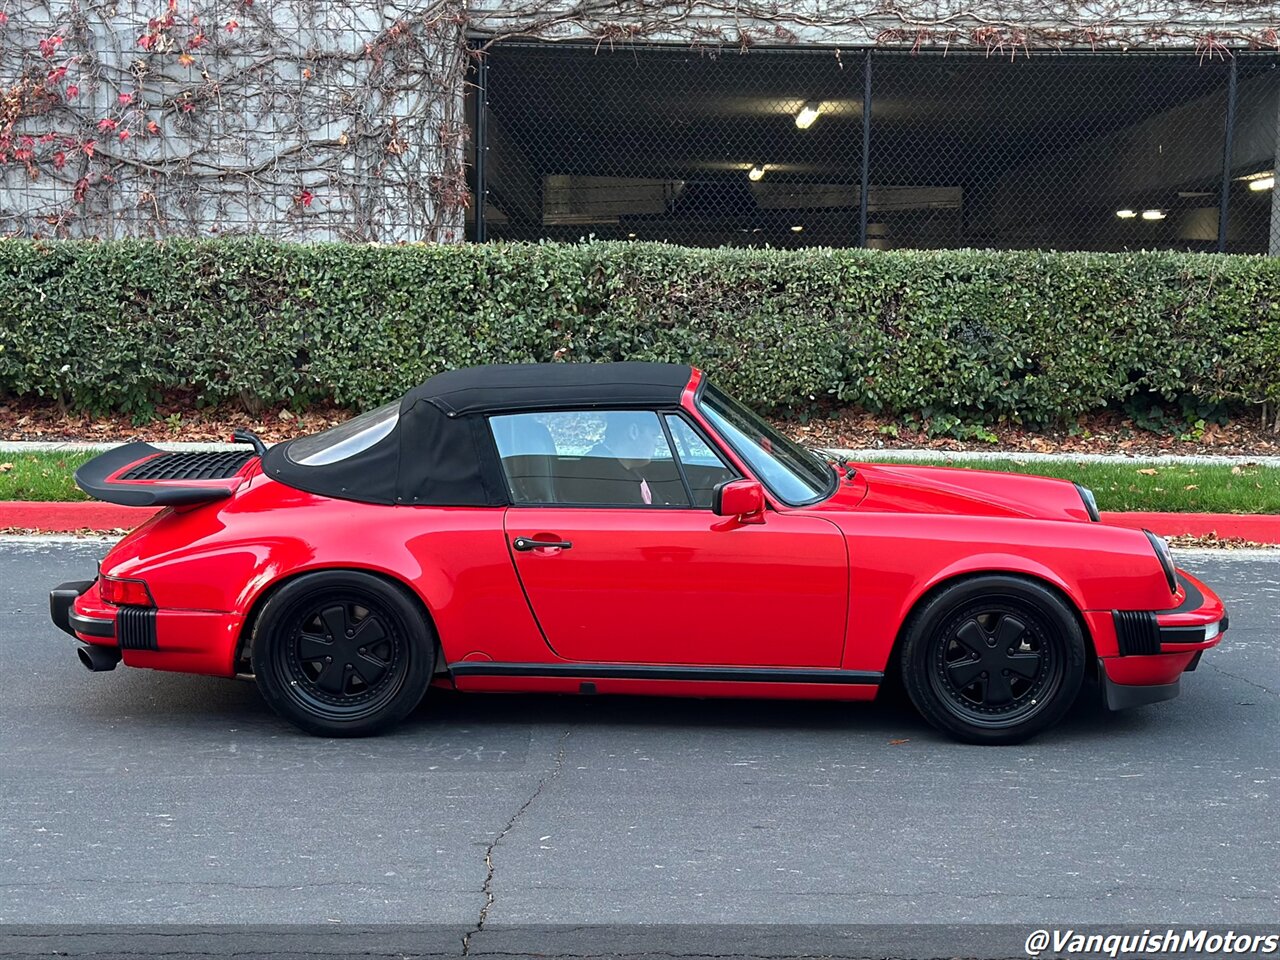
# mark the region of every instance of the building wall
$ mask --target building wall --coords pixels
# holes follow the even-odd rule
[[[458,240],[467,201],[463,152],[467,135],[463,98],[465,20],[460,7],[403,0],[276,0],[254,3],[249,0],[123,0],[117,3],[18,0],[0,26],[0,156],[0,234],[99,237],[252,234],[307,240]]]
[[[466,76],[475,51],[510,37],[590,40],[613,47],[640,42],[672,42],[744,51],[755,45],[971,47],[1013,57],[1065,46],[1119,49],[1134,45],[1198,50],[1206,57],[1229,55],[1229,48],[1277,47],[1280,3],[1228,0],[1171,5],[1145,0],[987,4],[876,2],[734,3],[532,2],[375,0],[13,0],[0,17],[0,235],[95,237],[255,234],[307,240],[454,241],[463,239],[469,142]]]

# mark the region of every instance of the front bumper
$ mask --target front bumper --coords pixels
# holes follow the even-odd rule
[[[1114,641],[1098,660],[1099,674],[1106,706],[1115,710],[1167,700],[1179,695],[1182,674],[1195,670],[1204,651],[1219,644],[1230,623],[1225,606],[1211,589],[1185,571],[1177,570],[1179,593],[1177,606],[1157,611],[1136,611],[1114,610],[1095,621],[1095,635],[1101,653],[1108,639]],[[1110,638],[1105,637],[1105,626],[1110,626],[1113,632]]]

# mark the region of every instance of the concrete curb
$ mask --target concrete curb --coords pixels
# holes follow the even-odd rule
[[[1102,523],[1134,529],[1146,529],[1161,536],[1175,536],[1184,535],[1201,536],[1212,534],[1222,538],[1239,538],[1255,542],[1280,545],[1280,515],[1255,515],[1131,512],[1126,513],[1102,512]]]
[[[841,456],[853,461],[863,460],[876,461],[908,461],[942,459],[964,462],[980,462],[986,460],[1010,460],[1028,463],[1045,462],[1215,465],[1254,464],[1280,468],[1280,456],[1267,455],[1259,456],[1213,455],[1206,454],[1186,455],[1153,455],[1040,453],[1003,450],[981,451],[949,451],[945,450],[874,448],[855,449],[815,448],[834,456]]]
[[[154,508],[121,506],[95,501],[69,502],[0,501],[0,530],[9,529],[29,530],[47,533],[67,533],[90,530],[132,529],[144,522],[157,512]],[[1101,515],[1104,523],[1136,529],[1147,529],[1162,536],[1215,534],[1220,537],[1237,537],[1255,542],[1280,545],[1280,515],[1183,514],[1175,513],[1120,513],[1106,512]]]

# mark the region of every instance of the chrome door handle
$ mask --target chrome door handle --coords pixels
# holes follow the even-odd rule
[[[513,542],[513,548],[518,551],[525,552],[543,548],[553,548],[568,549],[572,547],[572,542],[568,541],[550,541],[538,540],[522,537],[518,537]]]

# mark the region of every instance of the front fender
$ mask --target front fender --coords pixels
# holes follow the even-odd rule
[[[1176,604],[1150,544],[1141,532],[1096,523],[1018,518],[910,515],[859,512],[823,515],[839,525],[848,535],[851,575],[850,628],[842,661],[844,669],[885,671],[903,624],[917,604],[931,590],[953,578],[982,573],[1006,573],[1034,577],[1060,590],[1079,611],[1122,609],[1162,609]]]

